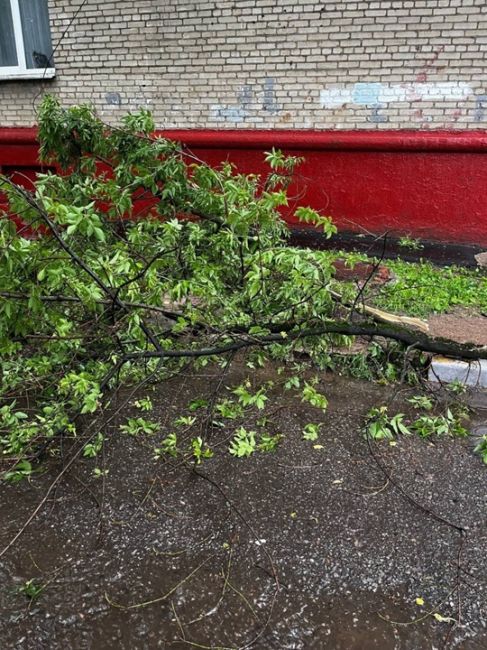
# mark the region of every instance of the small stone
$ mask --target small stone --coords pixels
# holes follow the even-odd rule
[[[477,263],[477,265],[481,268],[487,268],[487,251],[485,251],[474,256]]]

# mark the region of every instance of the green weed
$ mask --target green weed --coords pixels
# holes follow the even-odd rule
[[[191,440],[192,454],[195,460],[196,464],[201,464],[202,460],[210,458],[214,455],[212,450],[204,443],[201,437],[196,437]]]
[[[487,464],[487,435],[484,435],[476,446],[474,450],[477,454],[479,454],[482,459],[483,463]]]
[[[120,425],[120,430],[129,435],[134,437],[142,434],[146,434],[150,435],[156,433],[160,428],[159,423],[146,420],[140,417],[138,418],[129,418],[125,425]]]
[[[148,397],[144,397],[137,400],[134,402],[135,407],[142,411],[151,411],[153,408],[152,400]]]
[[[243,410],[242,406],[238,403],[228,399],[224,399],[218,403],[215,408],[216,412],[222,417],[226,419],[237,419],[243,415]]]
[[[372,408],[367,415],[367,433],[373,440],[392,440],[394,436],[399,434],[408,435],[410,431],[404,420],[404,414],[398,413],[391,417],[388,414],[388,410],[386,406],[382,406],[377,408]]]
[[[104,438],[103,434],[99,433],[93,438],[93,440],[85,445],[83,449],[83,456],[87,458],[93,458],[97,456],[101,450],[103,446]]]
[[[307,382],[306,381],[302,391],[302,401],[307,402],[313,406],[320,409],[325,412],[328,406],[328,401],[326,397],[321,393],[319,393],[313,385]]]
[[[30,478],[33,472],[32,464],[26,460],[20,460],[15,466],[12,470],[8,471],[4,474],[4,480],[14,483],[21,481],[21,480]]]
[[[391,440],[398,435],[406,435],[413,432],[424,439],[433,436],[441,436],[462,437],[468,435],[466,428],[462,425],[463,410],[456,416],[449,407],[445,414],[435,415],[422,415],[410,422],[406,422],[404,414],[400,413],[390,416],[386,406],[381,406],[370,410],[366,418],[366,434],[375,440]]]
[[[250,392],[251,384],[249,380],[247,380],[232,391],[238,398],[239,401],[244,408],[254,406],[258,409],[262,410],[265,406],[265,402],[269,399],[266,393],[266,387],[264,386],[259,389],[254,393]]]
[[[247,431],[244,427],[240,427],[235,434],[230,444],[229,449],[229,453],[239,458],[251,456],[255,451],[257,446],[256,439],[256,433],[253,431]]]
[[[259,451],[268,452],[272,452],[276,450],[279,444],[283,437],[283,434],[268,435],[270,434],[261,434],[258,446]]]
[[[304,426],[302,433],[302,439],[309,441],[316,441],[319,435],[320,429],[322,425],[321,423],[315,424],[317,423],[309,423]]]
[[[23,584],[18,588],[19,593],[25,595],[29,600],[33,601],[37,599],[40,595],[44,589],[44,586],[35,579],[29,579]]]
[[[409,236],[404,236],[399,238],[398,242],[399,246],[413,250],[420,250],[424,247],[420,240],[412,238]]]
[[[423,395],[417,395],[410,397],[407,401],[411,404],[418,409],[429,411],[433,408],[433,401],[430,397]]]
[[[165,455],[168,455],[174,457],[178,456],[178,450],[177,445],[178,441],[176,433],[169,433],[166,437],[161,443],[160,447],[154,449],[154,458],[158,459]]]

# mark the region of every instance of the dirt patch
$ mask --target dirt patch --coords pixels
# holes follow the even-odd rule
[[[225,648],[340,650],[418,650],[442,646],[452,624],[423,615],[432,610],[456,619],[460,603],[462,619],[448,641],[454,647],[471,650],[487,647],[485,559],[487,548],[486,470],[466,440],[423,441],[414,436],[401,438],[394,447],[385,442],[374,449],[393,482],[389,481],[372,456],[360,429],[368,409],[391,398],[391,388],[324,375],[320,387],[331,403],[326,415],[302,403],[298,395],[277,391],[268,405],[269,429],[286,436],[276,453],[257,453],[245,460],[232,459],[226,448],[234,427],[213,430],[210,441],[216,455],[195,471],[176,460],[154,460],[152,450],[163,436],[133,438],[120,434],[117,420],[107,432],[104,466],[109,472],[104,480],[93,477],[93,468],[104,460],[80,461],[54,491],[44,509],[0,563],[0,644],[3,649],[62,650]],[[1,542],[3,547],[24,522],[64,463],[61,457],[30,484],[0,487]],[[179,378],[150,394],[156,406],[149,418],[159,420],[166,431],[191,398],[207,395],[215,383],[215,370]],[[308,422],[323,421],[318,447],[301,437],[302,426]],[[46,588],[31,602],[17,589],[32,578]],[[252,372],[239,365],[223,383],[232,384]],[[458,568],[461,539],[457,530],[430,513],[466,529]],[[260,372],[256,382],[276,375]],[[418,597],[424,598],[424,606],[415,604]]]
[[[370,285],[380,285],[392,280],[393,276],[387,267],[383,265],[375,265],[371,263],[357,262],[352,266],[347,266],[346,260],[338,258],[331,263],[334,268],[334,279],[340,281],[353,281],[362,284],[370,281]]]
[[[444,314],[440,315],[431,316],[428,321],[431,335],[437,337],[448,339],[460,343],[480,345],[487,345],[487,317],[456,314]]]

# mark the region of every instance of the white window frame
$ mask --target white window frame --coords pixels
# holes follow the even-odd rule
[[[55,67],[43,68],[27,68],[26,64],[25,49],[20,10],[19,4],[19,0],[10,0],[11,10],[18,65],[16,66],[0,66],[0,80],[31,79],[46,79],[55,77]]]

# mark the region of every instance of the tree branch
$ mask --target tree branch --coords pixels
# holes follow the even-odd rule
[[[60,246],[77,265],[94,281],[111,300],[112,304],[117,306],[124,311],[128,311],[127,306],[118,297],[116,292],[114,293],[110,287],[106,285],[103,281],[84,261],[71,247],[67,245],[58,229],[47,213],[44,208],[40,206],[30,193],[16,184],[4,175],[0,175],[0,178],[5,182],[25,200],[31,207],[35,209]],[[157,338],[144,321],[140,321],[140,327],[149,341],[157,351],[163,351]]]
[[[183,315],[182,312],[168,310],[162,307],[136,302],[129,302],[123,301],[123,304],[128,308],[141,309],[153,312],[160,313],[169,319],[174,319],[174,320]],[[48,295],[40,296],[37,298],[43,302],[61,302],[83,304],[83,301],[79,297],[56,294],[54,295]],[[18,300],[29,300],[31,296],[30,295],[17,292],[0,292],[0,298]],[[107,299],[105,300],[95,300],[95,304],[111,306],[113,301]]]
[[[239,339],[219,346],[206,347],[197,349],[188,349],[136,352],[125,355],[123,361],[164,357],[171,358],[214,356],[255,346],[265,346],[270,344],[303,338],[323,336],[327,334],[340,334],[358,336],[376,336],[390,339],[410,345],[414,345],[419,350],[430,353],[447,355],[453,357],[474,360],[487,359],[487,346],[480,347],[461,344],[444,339],[429,337],[421,332],[367,322],[361,324],[336,321],[331,321],[313,328],[293,331],[294,325],[284,325],[280,331],[266,335],[244,338],[239,335]]]

